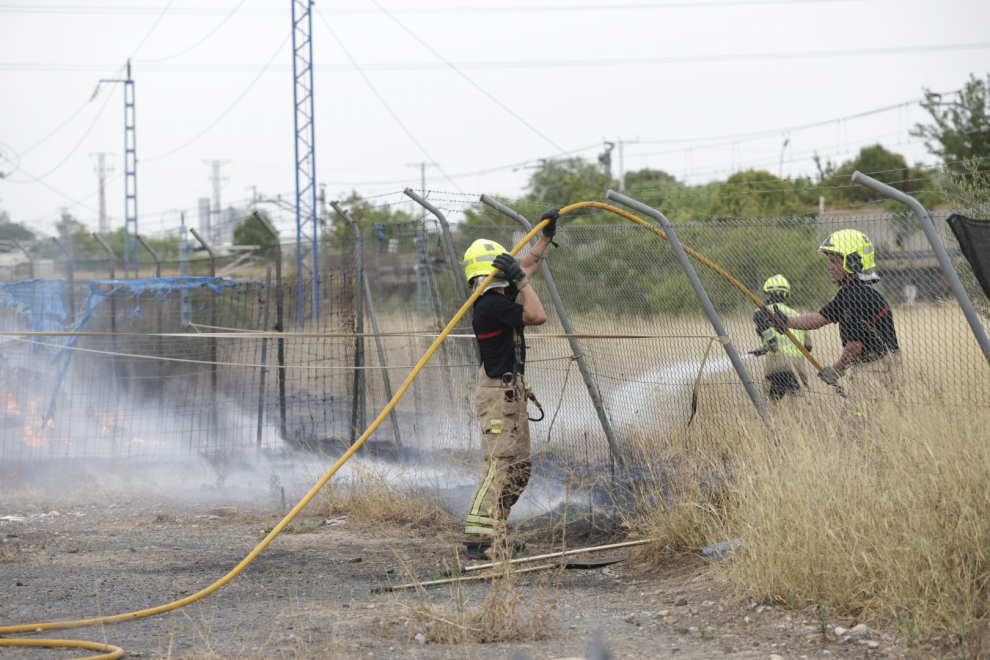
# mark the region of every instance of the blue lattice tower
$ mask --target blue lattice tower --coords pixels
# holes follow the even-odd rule
[[[319,319],[319,295],[317,193],[315,166],[315,146],[312,52],[312,0],[292,0],[294,101],[296,181],[297,259],[297,314],[300,328],[308,318]]]
[[[139,277],[138,224],[136,154],[136,123],[134,82],[131,76],[131,67],[129,59],[126,68],[127,75],[126,79],[102,79],[100,83],[124,83],[125,166],[125,242],[124,261],[126,279],[133,272],[135,278]]]

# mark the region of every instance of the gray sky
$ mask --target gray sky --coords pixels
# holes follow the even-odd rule
[[[794,176],[813,173],[812,153],[840,162],[877,141],[915,161],[934,162],[908,130],[927,115],[917,104],[924,86],[943,93],[961,88],[971,72],[983,77],[990,69],[990,4],[984,0],[645,0],[568,2],[563,0],[367,0],[319,1],[313,11],[317,180],[326,184],[328,199],[338,199],[353,189],[367,196],[420,187],[418,162],[435,161],[425,181],[435,200],[469,200],[481,193],[518,197],[532,170],[512,166],[569,153],[595,159],[604,139],[640,140],[624,145],[624,169],[660,168],[694,185],[750,166]],[[119,78],[129,56],[136,82],[139,231],[152,236],[176,227],[180,208],[195,227],[197,198],[212,196],[208,160],[224,160],[222,203],[244,206],[254,185],[262,195],[294,198],[294,140],[290,0],[0,0],[0,174],[0,207],[14,220],[51,232],[63,206],[96,230],[98,201],[95,152],[109,153],[114,169],[107,186],[107,207],[112,229],[123,225],[123,86],[103,85],[91,101],[100,78]],[[900,104],[904,107],[803,130],[788,130]],[[290,216],[279,218],[288,234]]]

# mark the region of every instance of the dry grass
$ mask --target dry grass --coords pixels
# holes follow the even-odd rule
[[[820,601],[842,614],[893,622],[915,641],[935,634],[951,640],[953,653],[969,659],[990,655],[990,447],[987,443],[990,409],[961,404],[986,387],[955,372],[933,371],[907,363],[899,393],[891,395],[864,381],[848,383],[849,401],[812,395],[776,406],[772,433],[754,423],[738,424],[734,432],[709,435],[715,428],[702,422],[700,428],[707,431],[704,452],[689,442],[658,452],[656,478],[663,481],[667,501],[649,501],[635,523],[648,534],[666,539],[653,550],[655,557],[740,536],[745,553],[717,567],[725,581],[737,594],[806,608]],[[905,394],[915,401],[927,391],[927,404],[903,403]],[[947,355],[947,364],[960,364],[961,355]],[[969,370],[982,379],[986,364]],[[877,393],[903,402],[877,400]]]
[[[437,498],[409,485],[386,470],[369,467],[355,462],[348,477],[337,477],[329,482],[321,494],[318,509],[318,514],[329,517],[347,515],[353,522],[378,524],[383,523],[396,523],[415,526],[428,525],[440,527],[449,526],[452,520],[451,515]]]
[[[495,643],[512,643],[536,641],[551,636],[554,613],[557,607],[556,590],[559,575],[543,574],[531,597],[521,594],[520,576],[508,561],[503,561],[493,569],[496,577],[491,580],[488,594],[480,604],[473,607],[462,584],[456,583],[450,588],[450,602],[438,603],[422,587],[417,590],[423,601],[413,609],[414,619],[421,625],[428,642],[448,644]]]
[[[0,542],[0,563],[9,562],[14,561],[19,558],[20,552],[20,547],[19,543],[10,539],[2,539]]]

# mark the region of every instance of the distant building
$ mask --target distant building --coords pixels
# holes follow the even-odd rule
[[[0,225],[10,224],[10,218],[8,212],[4,211],[0,211]]]

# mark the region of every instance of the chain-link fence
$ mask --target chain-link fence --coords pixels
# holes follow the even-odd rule
[[[294,244],[202,259],[157,264],[161,278],[111,280],[108,260],[33,263],[35,280],[24,280],[21,265],[9,270],[0,323],[3,332],[75,332],[75,336],[27,335],[0,337],[0,463],[8,473],[22,461],[91,457],[160,460],[174,455],[199,454],[220,478],[244,454],[272,456],[301,451],[335,454],[348,447],[385,405],[435,336],[463,303],[457,282],[461,255],[474,239],[486,237],[510,248],[525,236],[522,228],[460,224],[453,227],[454,258],[446,248],[439,223],[426,219],[364,229],[360,238],[329,238],[320,245],[319,318],[299,309],[297,291],[313,282],[296,278]],[[544,472],[560,479],[634,476],[662,450],[680,446],[715,447],[719,435],[740,424],[763,424],[667,242],[633,224],[600,224],[587,216],[582,224],[562,227],[548,261],[562,305],[578,335],[576,350],[561,337],[564,328],[541,275],[532,281],[551,320],[528,331],[527,379],[544,407],[545,419],[531,425],[536,462]],[[679,239],[727,271],[762,298],[763,281],[779,273],[789,280],[792,293],[786,303],[800,313],[817,311],[836,294],[817,246],[835,229],[860,229],[873,239],[882,292],[891,308],[901,349],[897,379],[847,378],[846,399],[815,377],[810,363],[803,367],[808,381],[795,396],[776,403],[767,398],[766,359],[746,353],[761,346],[750,300],[715,272],[695,261],[694,266],[748,372],[772,412],[777,405],[830,406],[868,415],[870,401],[889,400],[916,411],[928,406],[986,407],[990,401],[990,371],[923,233],[909,215],[826,215],[796,220],[741,220],[677,224]],[[410,460],[474,452],[481,443],[472,406],[479,367],[468,313],[368,443],[371,448]],[[834,364],[842,350],[835,325],[810,332],[813,354],[824,365]],[[964,279],[969,268],[946,228],[946,214],[934,214],[935,223]],[[593,404],[592,390],[600,393],[605,423]],[[141,276],[157,274],[152,265],[142,264]],[[365,279],[358,276],[358,245]]]

